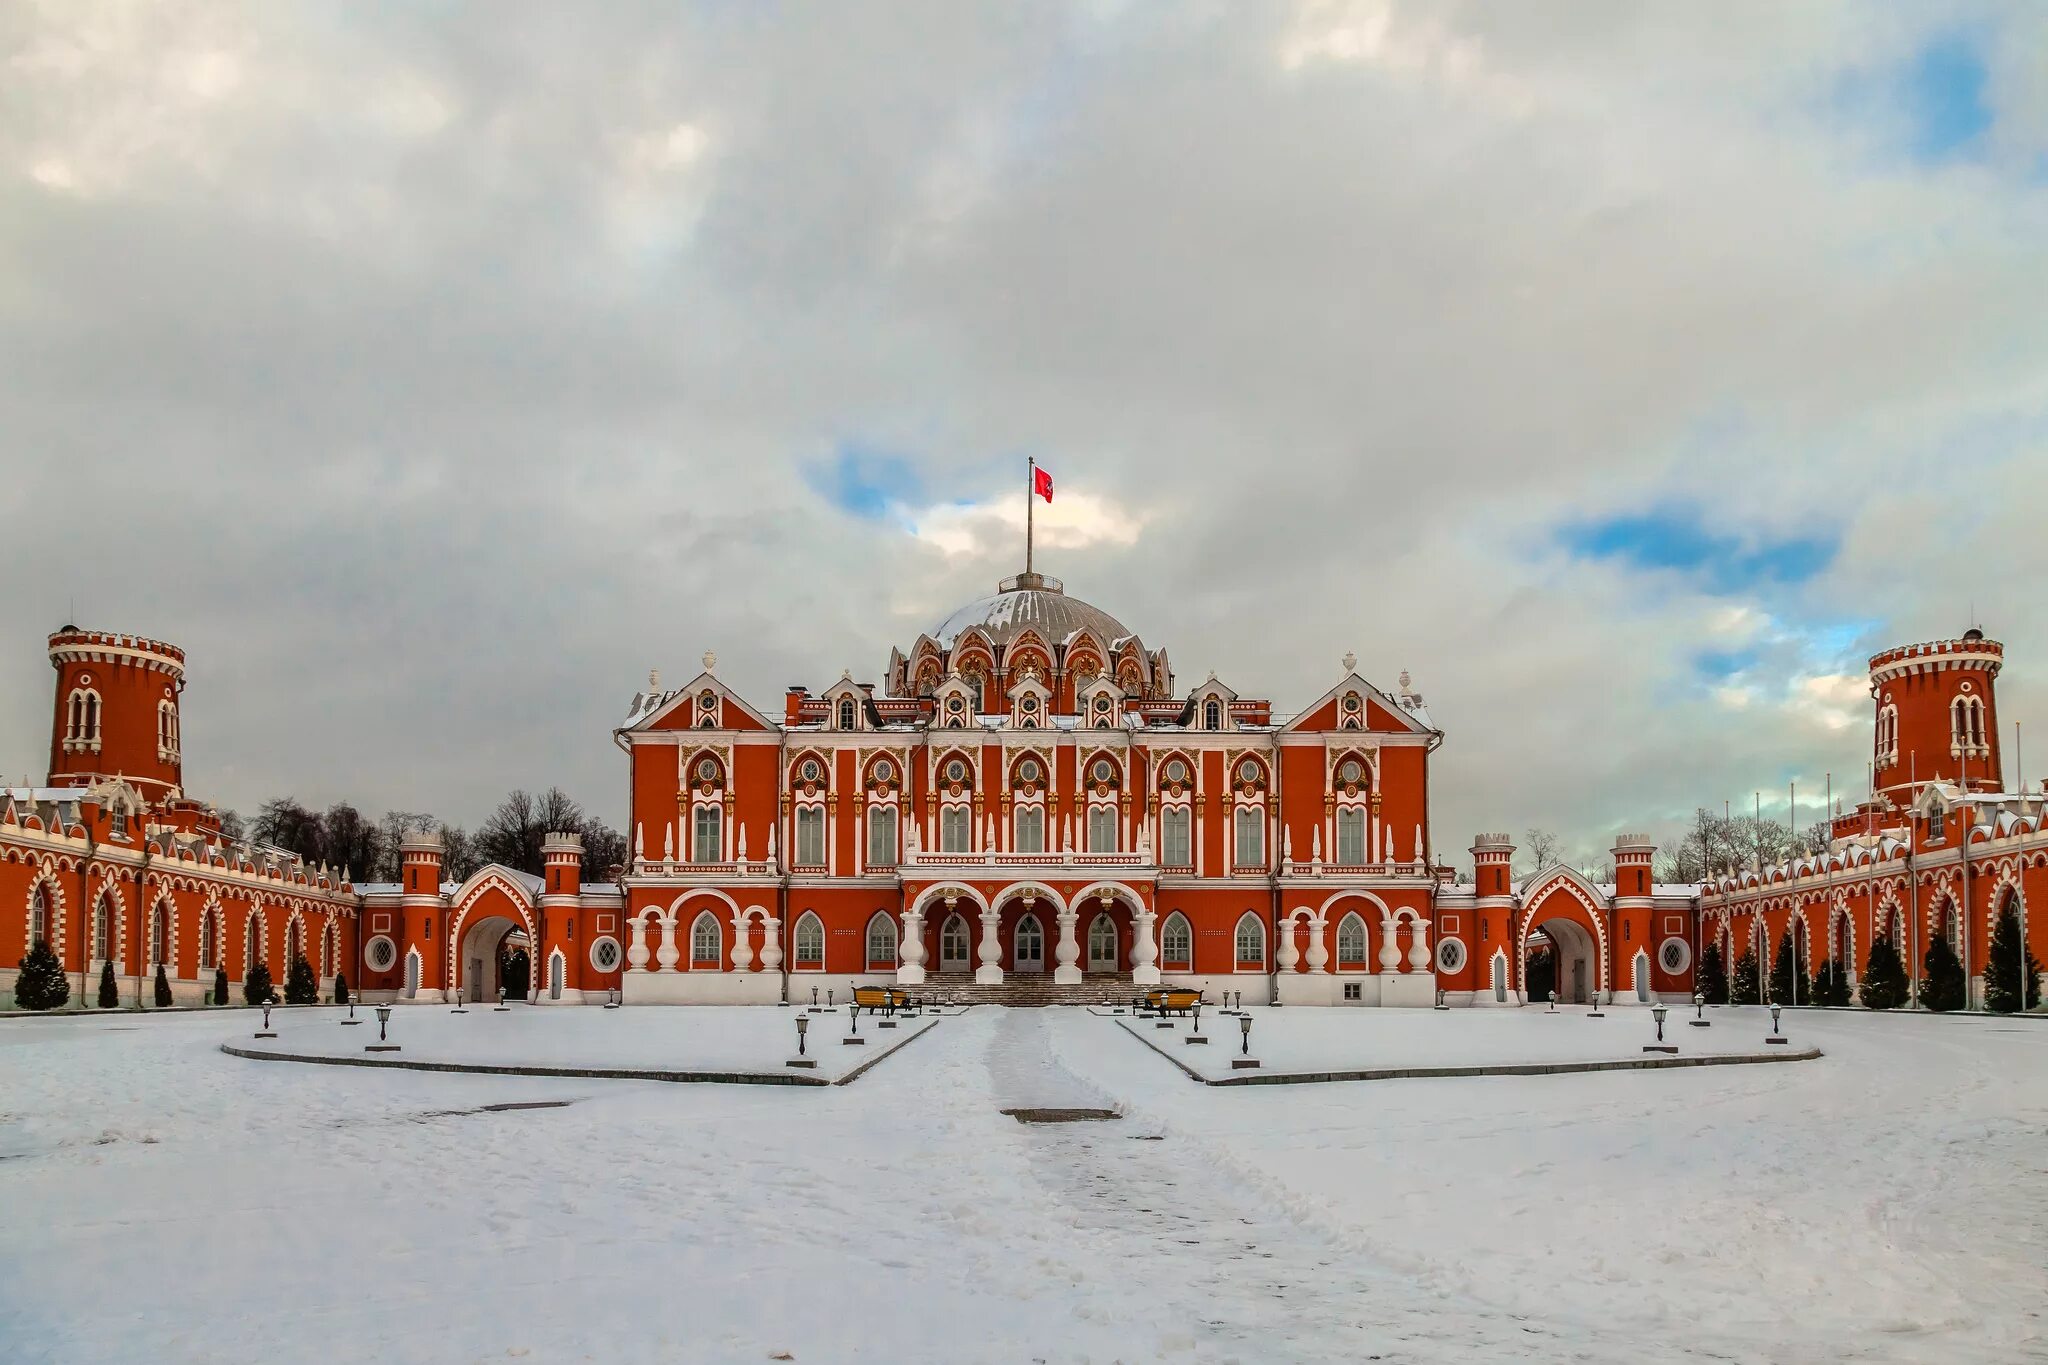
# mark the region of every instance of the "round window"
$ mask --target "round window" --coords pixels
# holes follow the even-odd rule
[[[1692,960],[1690,945],[1683,938],[1671,937],[1666,939],[1660,947],[1659,962],[1667,973],[1676,974],[1684,972],[1690,965]]]
[[[1343,703],[1343,709],[1348,712],[1357,712],[1360,708],[1361,700],[1357,694],[1346,694]]]
[[[1093,769],[1095,780],[1099,783],[1107,784],[1112,781],[1115,775],[1114,765],[1107,759],[1097,761]]]
[[[1177,784],[1184,783],[1187,777],[1187,768],[1184,762],[1178,759],[1174,759],[1167,764],[1165,775],[1167,780],[1171,783]]]
[[[1020,780],[1027,783],[1035,783],[1040,779],[1039,767],[1035,760],[1026,759],[1019,763],[1017,771]]]
[[[1241,763],[1238,772],[1241,782],[1248,783],[1256,782],[1260,775],[1260,770],[1258,765],[1255,761],[1248,759]]]
[[[955,759],[946,764],[945,774],[948,780],[955,783],[963,782],[967,775],[967,769],[963,760]]]
[[[1032,696],[1027,696],[1021,699],[1021,709],[1026,712],[1035,712],[1038,707],[1038,701],[1036,697]]]
[[[947,708],[950,712],[957,714],[963,711],[964,707],[964,702],[962,698],[958,696],[953,696],[948,699]]]
[[[1111,699],[1106,696],[1098,696],[1094,702],[1094,708],[1097,712],[1106,713],[1111,709]]]
[[[602,972],[609,972],[617,967],[621,959],[621,949],[616,939],[609,937],[601,937],[593,942],[590,951],[590,962],[595,969]]]
[[[885,783],[891,781],[893,777],[893,767],[887,759],[881,759],[876,762],[873,769],[875,781]]]
[[[717,698],[713,691],[707,690],[699,694],[698,702],[701,709],[709,710],[715,707]]]
[[[718,766],[715,760],[707,757],[699,762],[696,769],[698,778],[702,781],[709,782],[715,779],[718,773]]]
[[[1437,953],[1437,964],[1440,971],[1447,973],[1455,973],[1461,970],[1466,960],[1466,949],[1462,941],[1456,938],[1445,938],[1439,942]]]
[[[365,962],[373,971],[388,971],[396,962],[397,952],[395,945],[390,938],[383,936],[373,937],[365,946],[364,953]]]
[[[801,776],[803,781],[815,783],[820,778],[821,768],[816,760],[806,760],[801,767]]]
[[[1349,784],[1356,784],[1362,776],[1362,766],[1356,759],[1348,760],[1341,766],[1340,775],[1343,781]]]

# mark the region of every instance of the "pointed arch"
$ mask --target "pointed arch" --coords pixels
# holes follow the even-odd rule
[[[793,931],[793,953],[791,971],[823,971],[825,967],[825,932],[822,920],[814,910],[805,909],[799,917]]]
[[[1241,972],[1255,971],[1264,972],[1266,963],[1266,927],[1263,918],[1255,912],[1247,910],[1238,919],[1233,933],[1235,968]]]
[[[1192,971],[1193,967],[1192,930],[1190,922],[1183,912],[1176,910],[1167,915],[1161,929],[1161,954],[1160,965],[1162,970]]]
[[[940,938],[939,967],[940,972],[966,971],[972,967],[974,955],[974,937],[966,917],[955,910],[948,914],[941,928]]]
[[[692,971],[716,971],[724,969],[724,928],[718,916],[708,909],[699,912],[692,922],[690,934],[689,966]]]
[[[1086,942],[1086,970],[1092,972],[1117,971],[1121,958],[1118,930],[1112,915],[1099,909],[1091,918],[1088,928]]]
[[[870,971],[894,971],[898,965],[898,933],[896,921],[888,912],[879,910],[869,917],[864,933],[865,955],[865,970]]]
[[[1371,963],[1368,927],[1363,916],[1353,909],[1347,912],[1340,921],[1337,934],[1337,971],[1370,971]]]

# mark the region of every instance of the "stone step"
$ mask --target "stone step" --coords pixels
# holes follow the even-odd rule
[[[1128,973],[1089,975],[1081,984],[1056,984],[1049,973],[1011,975],[999,984],[978,983],[967,973],[930,973],[924,986],[906,987],[916,999],[1026,1007],[1101,1004],[1105,997],[1117,1004],[1126,1003],[1137,991]]]

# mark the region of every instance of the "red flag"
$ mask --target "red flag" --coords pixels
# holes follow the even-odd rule
[[[1049,503],[1053,500],[1053,479],[1049,472],[1041,467],[1034,467],[1034,493],[1042,497]]]

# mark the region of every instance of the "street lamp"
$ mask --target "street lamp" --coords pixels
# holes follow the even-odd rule
[[[609,987],[606,1008],[618,1008],[621,1003],[621,991],[619,987]]]
[[[386,1030],[393,1009],[389,1004],[376,1006],[379,1025],[379,1039],[380,1045],[386,1041]]]
[[[1248,1013],[1240,1013],[1239,1018],[1242,1042],[1241,1055],[1248,1056],[1249,1048],[1249,1036],[1252,1026],[1252,1020]]]
[[[860,1011],[860,1005],[856,1002],[850,1005],[850,1035],[858,1038],[858,1019]]]
[[[1664,1040],[1663,1029],[1669,1007],[1660,1001],[1652,1006],[1652,1013],[1656,1028],[1657,1041],[1661,1044]]]
[[[1693,999],[1696,1011],[1696,1019],[1688,1022],[1691,1026],[1700,1027],[1710,1027],[1712,1022],[1704,1020],[1703,1013],[1705,1000],[1703,991],[1696,990]]]
[[[806,1055],[806,1038],[809,1020],[807,1015],[799,1014],[796,1019],[796,1023],[799,1040],[799,1056]]]
[[[1554,989],[1549,992],[1549,1003],[1546,1013],[1557,1013],[1556,1006],[1558,995],[1557,991]]]
[[[351,993],[348,1005],[348,1016],[340,1023],[346,1026],[356,1025],[361,1022],[354,1017],[356,998],[355,993]]]
[[[270,1017],[273,1001],[267,998],[262,1004],[263,1016],[263,1027],[266,1031],[270,1029]]]
[[[812,1008],[817,1008],[818,1004],[818,997],[819,989],[814,984],[811,988]]]
[[[1200,1035],[1200,1019],[1202,1000],[1198,997],[1193,1006],[1193,1031],[1196,1035]]]
[[[1780,1025],[1780,1014],[1782,1006],[1774,1002],[1769,1007],[1772,1018],[1772,1036],[1766,1039],[1766,1043],[1781,1044],[1785,1042]]]

